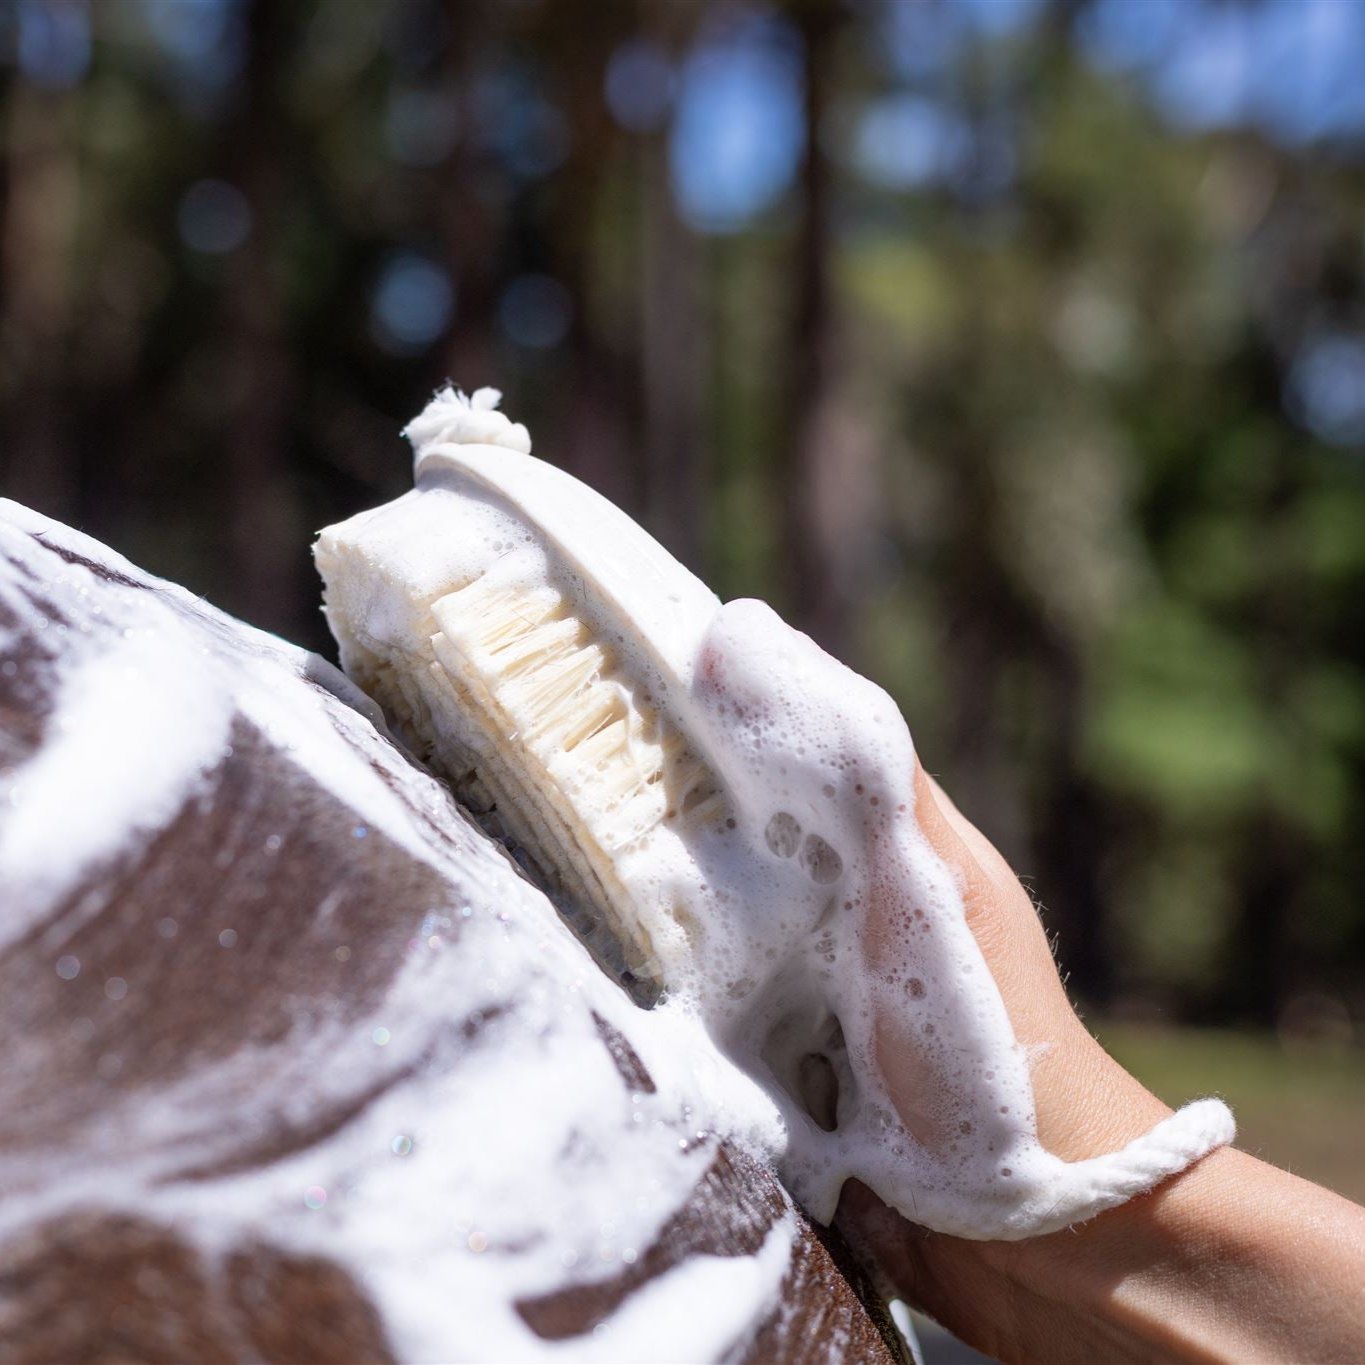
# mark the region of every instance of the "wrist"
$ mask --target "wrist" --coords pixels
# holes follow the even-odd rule
[[[1227,1333],[1189,1301],[1189,1288],[1204,1276],[1217,1230],[1217,1188],[1227,1177],[1219,1172],[1211,1185],[1205,1170],[1223,1155],[1217,1152],[1154,1191],[1071,1229],[1018,1242],[972,1242],[916,1229],[879,1205],[874,1213],[861,1205],[856,1216],[859,1229],[871,1233],[861,1244],[889,1274],[898,1292],[971,1344],[1004,1362],[1044,1359],[1062,1365],[1125,1360],[1226,1358]]]
[[[928,1233],[897,1220],[887,1209],[850,1202],[866,1253],[876,1256],[898,1291],[970,1343],[1005,1362],[1043,1359],[1060,1364],[1137,1360],[1322,1361],[1356,1359],[1365,1336],[1365,1308],[1358,1291],[1365,1278],[1365,1209],[1234,1149],[1218,1149],[1149,1193],[1069,1230],[1017,1243],[972,1243]]]
[[[1125,1358],[1125,1343],[1140,1357],[1142,1343],[1161,1331],[1159,1294],[1145,1293],[1119,1315],[1112,1267],[1127,1263],[1128,1252],[1155,1262],[1170,1260],[1170,1249],[1188,1243],[1205,1199],[1176,1193],[1202,1162],[1150,1193],[1069,1230],[1016,1242],[975,1242],[934,1233],[905,1222],[862,1187],[850,1187],[840,1210],[840,1226],[868,1260],[878,1265],[900,1294],[981,1349],[1003,1360],[1044,1358],[1055,1362]],[[1040,1058],[1035,1068],[1040,1140],[1063,1160],[1074,1161],[1118,1150],[1171,1112],[1105,1052],[1073,1015],[1073,1024]]]

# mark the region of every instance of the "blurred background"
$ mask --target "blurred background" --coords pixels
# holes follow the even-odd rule
[[[1251,1149],[1365,1199],[1365,163],[1365,6],[1352,0],[794,0],[766,5],[639,0],[11,0],[0,7],[0,491],[79,527],[242,617],[330,654],[307,548],[316,528],[407,488],[411,465],[398,431],[443,380],[499,386],[543,455],[591,481],[636,514],[724,595],[761,595],[898,698],[927,763],[1041,898],[1074,992],[1102,1039],[1171,1102],[1221,1083]]]

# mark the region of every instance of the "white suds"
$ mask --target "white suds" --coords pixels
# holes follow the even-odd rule
[[[8,808],[0,825],[0,882],[12,906],[24,906],[28,914],[0,918],[0,947],[20,936],[27,924],[75,888],[85,876],[166,823],[222,756],[230,714],[217,675],[204,664],[189,633],[172,619],[153,627],[132,628],[109,652],[79,658],[62,676],[49,738],[30,761],[0,776],[0,805]]]
[[[747,1332],[752,1329],[752,1303],[775,1301],[789,1266],[796,1230],[794,1217],[787,1215],[770,1229],[757,1253],[746,1258],[699,1255],[681,1263],[635,1293],[598,1334],[565,1342],[555,1356],[567,1362],[590,1359],[603,1365],[636,1365],[640,1340],[652,1342],[648,1357],[652,1365],[692,1365],[699,1361],[737,1358]]]
[[[321,1257],[346,1269],[372,1301],[398,1360],[650,1359],[666,1348],[687,1359],[719,1359],[773,1311],[790,1259],[795,1215],[779,1212],[754,1257],[688,1257],[608,1312],[603,1335],[546,1341],[517,1309],[523,1300],[632,1276],[667,1223],[689,1207],[702,1226],[716,1217],[704,1194],[688,1204],[742,1114],[767,1115],[757,1141],[772,1148],[781,1132],[759,1089],[715,1050],[694,1018],[675,1007],[640,1013],[597,969],[548,903],[460,813],[443,787],[382,738],[361,715],[317,691],[350,692],[329,664],[237,623],[65,528],[9,504],[0,504],[0,603],[16,622],[14,664],[52,704],[35,752],[7,774],[0,814],[0,938],[47,935],[33,951],[58,1012],[41,1029],[8,997],[8,1073],[41,1072],[46,1050],[76,1025],[90,1045],[91,1078],[53,1082],[70,1107],[59,1125],[15,1120],[0,1147],[0,1243],[72,1211],[121,1212],[176,1230],[207,1262],[254,1244]],[[223,925],[207,964],[183,959],[198,986],[227,1001],[213,1045],[126,1082],[149,1035],[129,1031],[134,1010],[154,1021],[157,990],[174,981],[196,916],[225,871],[177,854],[174,918],[120,921],[131,955],[114,993],[96,986],[98,1013],[81,1001],[97,957],[79,939],[99,940],[119,886],[96,878],[74,911],[57,903],[84,873],[124,854],[133,859],[169,824],[248,809],[271,781],[293,811],[265,848],[310,838],[311,811],[343,811],[350,836],[296,855],[333,874],[319,887],[261,881],[255,924]],[[402,887],[339,944],[338,890],[363,881],[382,840],[431,870],[418,895]],[[397,954],[393,976],[372,975],[363,992],[306,986],[293,969],[316,954],[336,964]],[[628,1039],[648,1080],[637,1087],[602,1042],[604,1025]],[[279,972],[266,1002],[281,1003],[283,1028],[256,1028],[260,974]],[[29,581],[64,614],[50,620],[22,593]],[[241,1160],[281,1136],[285,1153]],[[265,961],[259,935],[279,930]],[[247,733],[253,752],[231,751]]]

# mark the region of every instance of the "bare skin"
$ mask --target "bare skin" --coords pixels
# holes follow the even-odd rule
[[[842,1230],[873,1257],[895,1290],[973,1345],[1005,1362],[1188,1361],[1347,1362],[1365,1358],[1365,1209],[1234,1149],[1224,1148],[1152,1192],[1077,1227],[1023,1242],[973,1242],[933,1233],[905,1221],[855,1182],[846,1187],[837,1218]],[[921,769],[916,776],[918,820],[934,847],[963,877],[968,919],[1000,988],[1019,1042],[1051,1044],[1033,1071],[1040,1140],[1069,1161],[1117,1149],[1171,1111],[1104,1052],[1073,1013],[1029,897],[1002,858]]]

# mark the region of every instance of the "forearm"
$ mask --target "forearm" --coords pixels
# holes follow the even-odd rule
[[[873,1237],[878,1259],[901,1291],[970,1342],[1006,1361],[1091,1362],[1098,1360],[1342,1361],[1359,1359],[1365,1340],[1365,1210],[1235,1150],[1215,1153],[1160,1189],[1068,1232],[1019,1243],[972,1243],[926,1233],[864,1206],[860,1223]]]

